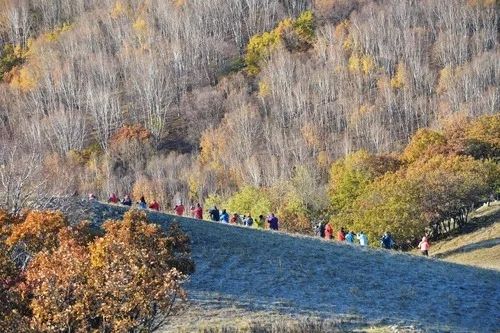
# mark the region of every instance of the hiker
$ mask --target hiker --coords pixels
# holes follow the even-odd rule
[[[258,228],[264,229],[265,227],[265,219],[263,215],[259,215],[258,220],[256,222]]]
[[[220,214],[219,210],[215,205],[213,208],[209,210],[210,219],[215,222],[218,222],[220,219]]]
[[[194,210],[194,218],[199,219],[203,219],[203,210],[200,204],[201,203],[197,203],[197,204]]]
[[[345,241],[345,232],[343,227],[338,231],[337,236],[337,240],[341,242]]]
[[[389,232],[385,232],[381,239],[380,243],[383,248],[388,249],[392,249],[395,243],[392,238]]]
[[[422,239],[422,240],[418,245],[419,249],[420,248],[422,255],[427,256],[428,256],[428,251],[430,247],[430,244],[426,236],[425,235]]]
[[[108,203],[112,203],[115,204],[119,202],[119,200],[115,193],[112,193],[108,199]]]
[[[194,218],[195,218],[195,211],[196,207],[193,205],[191,205],[190,208],[191,217]]]
[[[320,234],[320,226],[321,222],[320,222],[314,226],[314,231],[316,236],[321,237]]]
[[[220,216],[220,222],[227,223],[229,223],[229,215],[226,211],[226,209],[224,209],[223,208],[222,213]]]
[[[273,214],[275,213],[271,213],[267,220],[268,224],[269,224],[269,228],[272,230],[278,230],[279,226],[278,218]]]
[[[125,195],[121,202],[122,205],[128,206],[132,206],[132,201],[129,195],[127,195],[129,194]]]
[[[89,201],[97,201],[97,198],[95,194],[93,193],[89,193],[88,198]]]
[[[325,232],[326,224],[322,222],[320,222],[317,227],[316,230],[317,230],[316,233],[320,236],[318,237],[325,238]]]
[[[253,218],[252,218],[250,213],[247,214],[249,215],[245,217],[243,221],[245,226],[250,227],[253,225]]]
[[[183,216],[185,208],[182,203],[183,202],[179,202],[179,204],[174,207],[174,212],[175,210],[176,215],[181,216]]]
[[[235,213],[231,216],[230,221],[230,223],[233,224],[242,224],[240,216],[236,213]]]
[[[358,241],[359,239],[360,246],[364,247],[368,245],[368,239],[366,235],[361,231],[360,232],[357,236]]]
[[[354,244],[354,238],[355,236],[353,232],[351,231],[349,231],[345,236],[345,238],[346,242],[350,244]]]
[[[149,209],[156,210],[154,211],[159,211],[160,209],[159,203],[155,200],[157,199],[153,199],[153,200],[149,206]]]
[[[324,238],[330,240],[332,239],[333,235],[333,227],[329,224],[331,223],[327,223],[325,227],[324,228]]]
[[[144,196],[141,196],[139,203],[138,201],[139,209],[145,209],[147,208],[147,204],[145,200]]]

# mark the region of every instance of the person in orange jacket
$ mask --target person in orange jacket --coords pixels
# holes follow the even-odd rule
[[[333,227],[328,223],[327,225],[326,223],[324,234],[325,232],[325,239],[327,239],[331,240],[333,235]]]
[[[345,232],[343,228],[341,228],[337,234],[337,240],[343,242],[341,241],[345,241]]]

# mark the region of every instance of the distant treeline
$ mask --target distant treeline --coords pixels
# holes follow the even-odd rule
[[[412,137],[434,133],[448,144],[456,137],[474,138],[471,121],[479,116],[499,114],[498,7],[492,0],[383,0],[299,0],[89,1],[0,1],[0,143],[1,205],[16,211],[48,196],[95,193],[101,198],[113,193],[156,198],[163,207],[171,207],[175,201],[232,204],[239,195],[280,213],[289,230],[311,230],[311,221],[333,219],[347,227],[372,218],[365,214],[406,219],[415,224],[434,224],[434,233],[442,232],[437,220],[452,218],[461,224],[470,204],[452,203],[438,211],[412,211],[403,216],[398,213],[408,206],[376,211],[394,195],[389,186],[416,191],[414,175],[431,176],[433,170],[464,163],[486,165],[484,158],[496,156],[495,144],[484,156],[482,144],[466,146],[468,150],[438,151],[432,161],[400,155]],[[354,159],[382,159],[388,166],[370,174],[363,185],[345,198],[329,192],[332,165],[335,170]],[[263,203],[254,194],[263,190],[275,196]],[[409,204],[414,198],[398,198],[399,205]],[[475,201],[487,194],[482,192],[472,195]]]

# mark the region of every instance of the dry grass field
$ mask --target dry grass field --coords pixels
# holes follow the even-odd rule
[[[431,248],[430,255],[444,260],[456,263],[491,269],[500,270],[500,202],[496,202],[489,206],[485,206],[476,211],[469,227],[470,231],[442,241],[436,242]]]

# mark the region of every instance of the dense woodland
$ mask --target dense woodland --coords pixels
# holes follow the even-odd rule
[[[306,232],[320,219],[377,233],[389,226],[401,239],[416,239],[427,225],[439,232],[442,220],[460,220],[472,205],[498,191],[498,179],[500,76],[498,37],[498,6],[495,0],[132,0],[0,0],[0,161],[1,205],[16,212],[48,196],[95,193],[102,199],[113,192],[158,199],[165,209],[180,201],[223,205],[240,213],[277,211],[287,230]],[[343,169],[353,165],[356,176],[360,160],[371,165],[361,181]],[[441,193],[426,191],[423,175],[429,183],[451,177],[439,187]],[[451,194],[449,185],[473,177],[466,192],[462,187]],[[381,212],[382,203],[399,203]],[[343,189],[342,174],[351,177]],[[434,206],[438,196],[443,206]],[[464,170],[459,176],[454,168]]]

